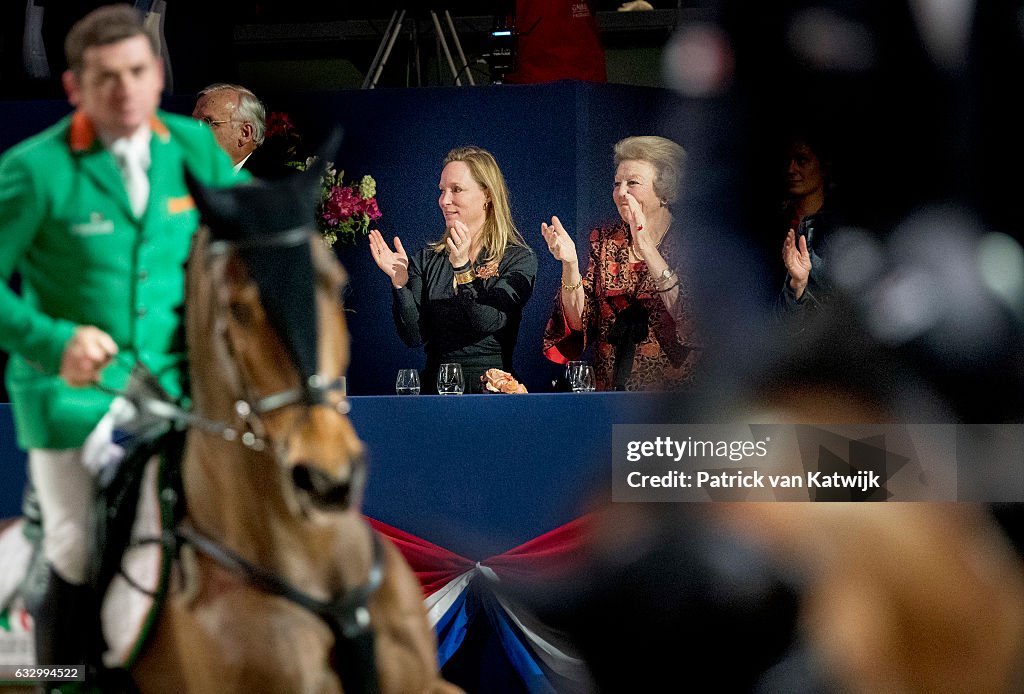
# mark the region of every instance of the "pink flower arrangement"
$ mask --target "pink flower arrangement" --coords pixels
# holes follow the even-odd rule
[[[368,234],[371,223],[382,216],[376,198],[376,182],[371,176],[366,175],[357,180],[344,183],[344,171],[335,170],[333,162],[327,162],[321,181],[321,196],[315,214],[315,223],[327,245],[332,246],[337,242],[355,244],[360,236]],[[310,166],[319,166],[315,157],[305,158],[299,153],[302,149],[302,139],[289,115],[284,112],[274,112],[268,114],[264,146],[288,166],[305,172]]]
[[[375,197],[376,191],[376,182],[371,176],[365,175],[357,181],[344,183],[344,171],[338,171],[330,161],[322,179],[321,199],[316,212],[316,224],[328,247],[340,240],[344,243],[355,244],[359,237],[368,234],[372,222],[379,219],[382,215]]]

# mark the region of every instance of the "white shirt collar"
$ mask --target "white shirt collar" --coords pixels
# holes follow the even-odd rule
[[[238,173],[244,165],[247,160],[252,156],[252,152],[250,152],[236,164],[234,165],[233,169],[235,173]]]
[[[99,137],[107,149],[115,153],[122,152],[138,161],[144,170],[148,170],[151,161],[150,154],[150,144],[152,137],[152,132],[148,124],[139,128],[136,132],[129,136],[115,137],[100,130]]]

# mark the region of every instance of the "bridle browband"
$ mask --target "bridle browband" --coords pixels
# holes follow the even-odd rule
[[[308,241],[313,232],[311,227],[305,225],[293,228],[243,239],[234,240],[218,239],[210,241],[208,245],[208,252],[217,255],[223,254],[230,250],[251,250],[263,248],[281,248],[298,246]]]

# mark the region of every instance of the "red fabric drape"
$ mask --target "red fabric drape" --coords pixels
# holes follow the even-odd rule
[[[586,515],[503,553],[484,559],[480,563],[492,569],[499,577],[520,580],[527,580],[560,573],[572,566],[587,538],[591,524],[591,516]],[[371,518],[366,518],[371,526],[379,533],[393,542],[407,561],[423,587],[424,595],[428,596],[461,574],[475,566],[475,562],[397,528]]]
[[[459,575],[472,568],[476,563],[447,550],[392,526],[368,517],[366,519],[377,532],[392,541],[409,564],[423,588],[425,597],[430,595]]]
[[[580,556],[580,549],[585,545],[592,525],[591,516],[585,515],[508,551],[489,558],[482,563],[492,569],[500,577],[520,580],[536,578],[540,575],[551,575],[561,573],[573,566]]]

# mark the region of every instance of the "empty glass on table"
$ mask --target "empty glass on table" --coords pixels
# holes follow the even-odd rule
[[[440,365],[437,377],[437,392],[441,395],[460,395],[464,393],[464,382],[462,369],[460,364],[456,363],[446,363]]]
[[[593,366],[585,361],[571,361],[567,364],[566,373],[566,379],[572,392],[593,392],[596,388],[596,381]]]
[[[416,395],[420,393],[420,381],[417,369],[399,369],[396,381],[396,393],[399,395]]]

